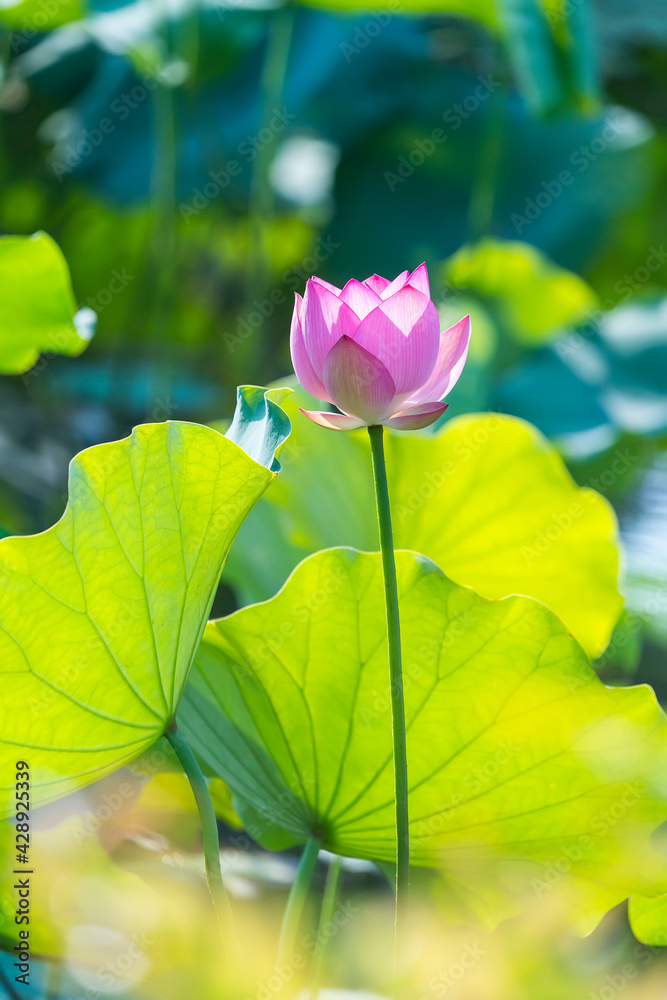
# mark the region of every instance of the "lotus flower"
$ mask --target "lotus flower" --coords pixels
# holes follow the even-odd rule
[[[431,300],[426,264],[422,264],[411,273],[405,271],[392,281],[374,274],[362,282],[352,278],[342,290],[315,276],[308,281],[303,299],[297,293],[291,329],[291,352],[295,373],[308,393],[335,405],[341,412],[301,411],[322,427],[343,431],[380,423],[402,431],[427,427],[443,413],[448,404],[442,401],[458,380],[467,358],[471,319],[467,316],[441,333],[437,309]]]

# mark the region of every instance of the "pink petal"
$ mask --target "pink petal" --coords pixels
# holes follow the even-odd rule
[[[386,299],[402,288],[409,281],[409,272],[406,270],[400,274],[390,283],[385,287],[381,293],[382,299]]]
[[[397,430],[416,430],[430,425],[437,420],[449,405],[443,402],[430,402],[411,407],[392,417],[383,421],[384,425]]]
[[[295,302],[291,326],[290,339],[290,348],[292,361],[297,378],[306,391],[317,398],[331,402],[322,381],[317,375],[311,363],[306,350],[299,315],[303,301],[298,293],[295,293]]]
[[[340,299],[348,304],[354,311],[361,320],[374,308],[382,301],[379,294],[369,288],[364,284],[355,279],[350,279],[343,289],[340,295]]]
[[[430,288],[427,267],[425,263],[423,263],[417,267],[408,278],[408,282],[411,286],[424,294],[430,298]]]
[[[346,414],[320,411],[309,411],[299,408],[302,413],[315,423],[328,429],[337,430],[352,430],[366,425],[358,418],[352,417]]]
[[[458,380],[466,362],[471,330],[470,317],[466,316],[451,327],[443,331],[440,335],[440,342],[438,356],[433,371],[427,382],[413,394],[408,401],[410,405],[424,403],[433,399],[441,399],[449,393]]]
[[[352,337],[359,323],[359,319],[351,308],[320,282],[311,279],[307,282],[303,305],[300,311],[300,320],[305,346],[314,372],[320,377],[325,357],[337,341],[344,335]]]
[[[393,379],[397,394],[404,397],[420,388],[432,373],[438,354],[439,336],[439,319],[435,305],[424,295],[407,285],[373,310],[359,325],[353,339],[382,362]]]
[[[374,274],[363,281],[363,284],[379,295],[390,285],[390,281],[384,277]]]
[[[320,278],[314,275],[311,280],[321,285],[329,290],[337,296],[340,296],[341,289],[325,280]]]
[[[349,414],[359,418],[366,424],[378,423],[389,414],[395,394],[395,387],[391,376],[381,361],[350,338],[344,337],[339,340],[326,357],[323,370],[323,380],[330,397],[338,408]]]

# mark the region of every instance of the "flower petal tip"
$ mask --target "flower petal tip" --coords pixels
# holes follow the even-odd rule
[[[412,287],[421,292],[430,298],[430,286],[426,262],[422,262],[412,273],[408,279],[408,284]]]
[[[300,412],[316,424],[324,428],[338,431],[353,430],[365,426],[364,421],[346,414],[321,411],[310,411],[300,408]]]
[[[383,422],[387,426],[396,430],[417,430],[431,425],[443,414],[449,404],[444,402],[428,402],[411,407]]]

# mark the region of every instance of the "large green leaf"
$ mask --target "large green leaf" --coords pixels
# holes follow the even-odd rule
[[[667,943],[667,894],[656,897],[635,896],[630,900],[629,911],[630,921],[634,935],[643,943],[652,946],[664,947]]]
[[[560,39],[561,56],[564,66],[565,83],[578,101],[578,110],[588,112],[599,107],[601,88],[598,49],[594,11],[591,0],[582,0],[578,3],[564,6],[560,0],[545,0],[545,6],[553,27],[554,35]]]
[[[554,110],[561,101],[561,90],[556,57],[556,48],[544,10],[539,0],[497,0],[498,14],[503,35],[521,91],[530,109],[539,114],[544,114]]]
[[[464,246],[447,261],[444,272],[449,283],[459,288],[470,289],[493,301],[499,310],[502,321],[509,334],[521,342],[532,344],[548,342],[569,326],[582,322],[599,305],[593,289],[579,275],[558,266],[536,248],[520,241],[510,241],[485,238],[478,243]]]
[[[299,0],[302,4],[350,14],[377,13],[387,16],[419,16],[436,13],[466,17],[479,21],[493,29],[497,24],[496,0],[471,0],[467,3],[463,0],[417,0],[409,5],[401,5],[396,1],[392,4],[384,0]]]
[[[599,655],[607,644],[622,604],[617,588],[618,564],[615,515],[609,503],[593,490],[577,488],[554,448],[530,425],[515,418],[492,413],[454,418],[437,435],[387,433],[386,443],[389,483],[397,547],[413,549],[433,559],[450,578],[492,599],[520,593],[540,600],[558,614],[589,653]],[[296,564],[307,554],[335,545],[349,545],[370,551],[378,548],[368,437],[364,431],[340,434],[320,429],[298,412],[298,406],[313,408],[313,400],[299,389],[284,405],[292,417],[293,433],[281,456],[283,471],[271,493],[260,502],[241,532],[230,561],[228,576],[247,602],[268,598],[280,587]]]
[[[596,105],[598,96],[597,63],[592,43],[590,0],[579,0],[576,4],[564,5],[562,0],[468,0],[417,0],[405,5],[385,0],[299,0],[303,4],[358,16],[368,15],[371,22],[374,14],[380,27],[393,16],[420,16],[436,14],[472,19],[482,24],[503,42],[518,87],[529,108],[542,116],[561,110],[589,111]],[[374,34],[376,26],[372,23],[370,28],[361,26],[353,44],[363,46]]]
[[[25,33],[24,46],[34,37],[35,33],[45,32],[83,17],[87,5],[80,0],[60,0],[51,4],[46,3],[42,0],[20,0],[14,3],[10,0],[0,5],[0,23],[11,29]]]
[[[449,581],[429,559],[399,551],[397,563],[405,680],[412,861],[419,865],[444,865],[462,884],[474,879],[474,868],[494,853],[527,859],[532,877],[545,881],[550,866],[564,863],[593,894],[593,908],[600,912],[651,880],[646,871],[649,832],[667,815],[667,802],[652,779],[667,750],[667,723],[650,688],[609,689],[599,681],[581,648],[549,609],[525,597],[491,602]],[[251,807],[302,840],[315,833],[332,852],[384,861],[394,859],[394,804],[385,615],[379,555],[334,548],[305,560],[274,600],[247,608],[208,625],[179,712],[179,722],[200,755]]]
[[[95,314],[87,308],[78,313],[66,261],[57,244],[46,233],[40,232],[29,237],[9,236],[0,238],[0,288],[2,296],[2,309],[0,313],[0,374],[15,374],[23,372],[33,366],[41,352],[77,355],[84,350],[93,334]]]
[[[275,474],[217,431],[196,424],[170,422],[137,426],[128,439],[91,448],[74,459],[70,468],[68,505],[60,522],[40,535],[0,539],[0,660],[3,677],[0,710],[0,771],[2,775],[2,814],[6,816],[17,759],[30,764],[33,804],[48,801],[96,779],[133,758],[158,739],[173,716],[206,622],[224,560],[241,522]]]

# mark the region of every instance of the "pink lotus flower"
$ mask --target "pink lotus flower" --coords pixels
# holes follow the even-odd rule
[[[375,274],[362,282],[352,278],[342,290],[315,276],[308,281],[303,300],[297,293],[291,329],[291,353],[295,372],[302,386],[315,397],[336,405],[341,413],[302,410],[314,422],[329,429],[347,430],[380,423],[403,431],[427,427],[443,413],[448,404],[442,401],[458,380],[466,360],[470,333],[469,315],[441,333],[437,311],[431,299],[426,264],[422,264],[411,274],[406,270],[392,282]]]

